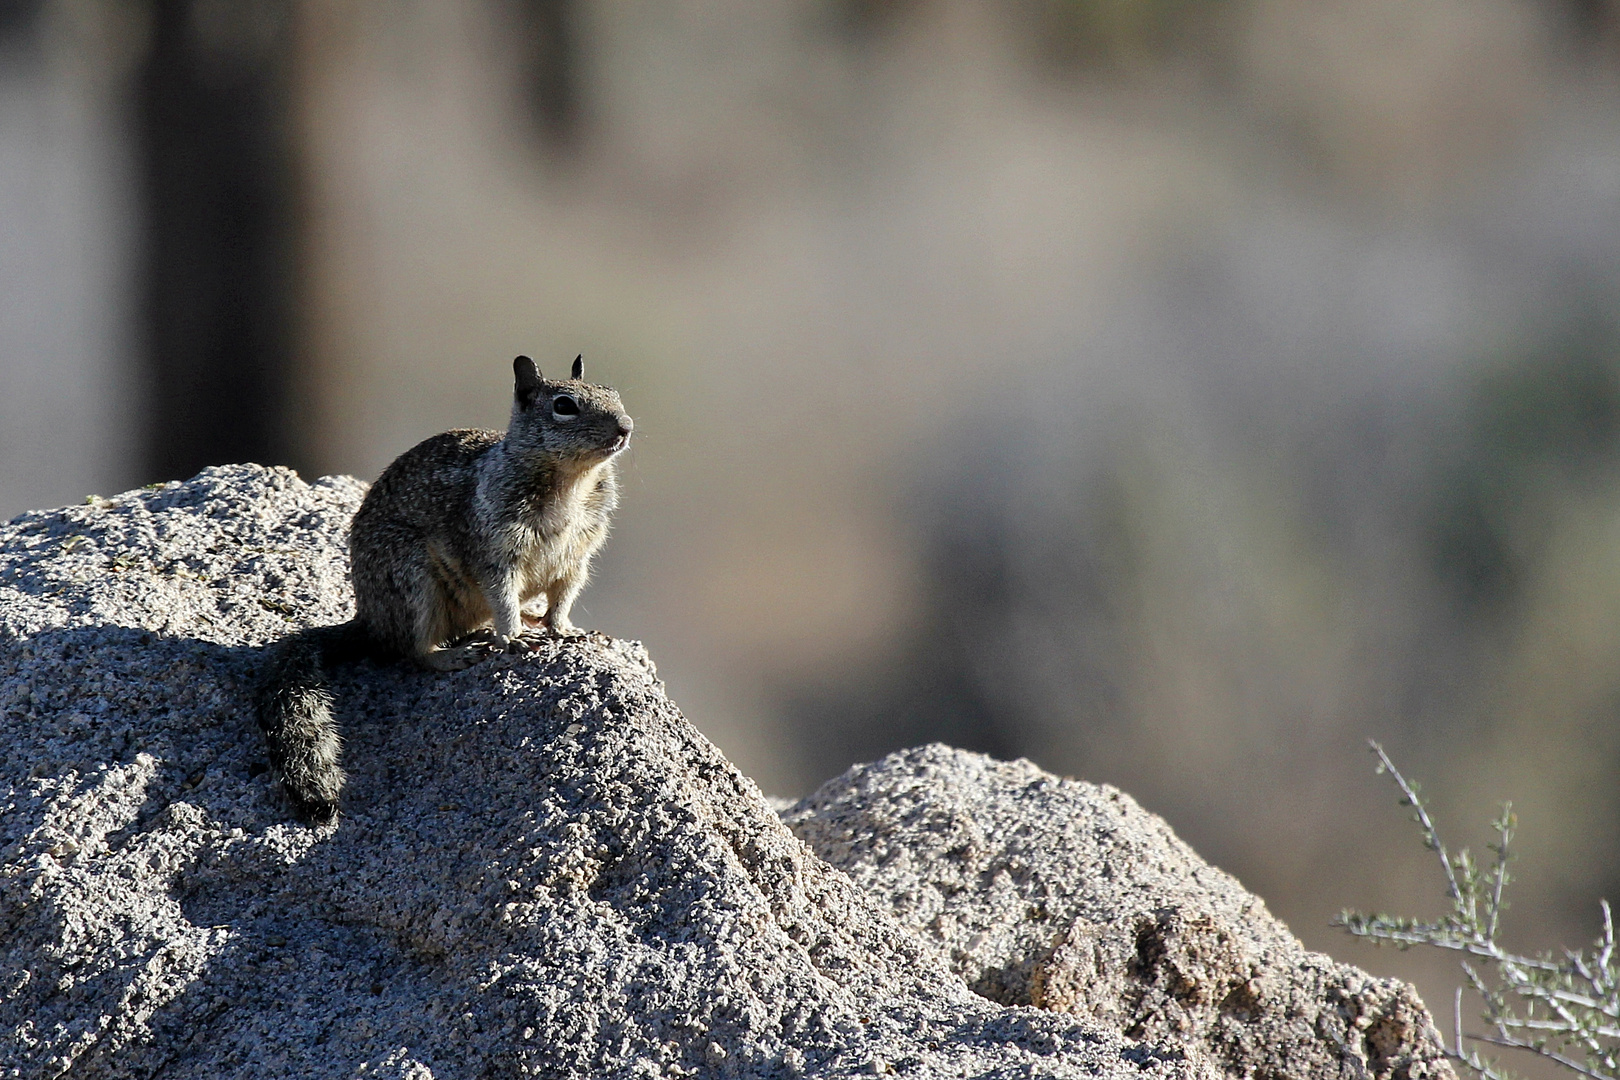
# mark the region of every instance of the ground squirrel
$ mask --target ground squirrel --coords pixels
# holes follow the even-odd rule
[[[397,458],[372,485],[350,527],[349,542],[357,615],[350,623],[299,631],[275,645],[260,694],[259,717],[273,769],[301,819],[317,824],[334,820],[344,775],[339,763],[341,744],[322,663],[376,654],[410,657],[432,671],[463,669],[493,651],[525,651],[524,625],[558,635],[575,634],[568,612],[586,580],[590,559],[603,543],[618,499],[614,458],[628,446],[633,426],[615,390],[582,381],[582,359],[575,359],[570,380],[545,380],[530,357],[514,360],[514,402],[508,431],[454,430],[429,438]]]

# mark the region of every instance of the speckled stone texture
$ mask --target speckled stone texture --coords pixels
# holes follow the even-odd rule
[[[786,822],[818,855],[846,872],[978,993],[1008,1005],[1033,1005],[1085,1017],[1127,1037],[1178,1045],[1233,1077],[1408,1080],[1454,1076],[1430,1016],[1412,988],[1309,952],[1234,878],[1206,864],[1157,817],[1114,788],[1054,777],[1026,761],[1005,762],[934,744],[851,769],[784,813]]]
[[[298,625],[339,622],[350,614],[343,532],[365,489],[346,477],[305,484],[287,470],[232,465],[190,480],[18,518],[0,530],[0,1077],[584,1077],[857,1075],[1160,1078],[1220,1075],[1178,1039],[1132,1041],[1090,1018],[992,1003],[949,971],[941,949],[812,853],[783,826],[759,793],[669,702],[640,646],[598,638],[568,641],[445,676],[397,664],[358,664],[333,679],[351,779],[338,825],[314,830],[295,823],[269,781],[249,699],[265,644]]]

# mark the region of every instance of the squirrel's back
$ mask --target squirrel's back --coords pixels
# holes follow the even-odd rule
[[[350,527],[351,575],[356,595],[356,619],[374,639],[405,656],[414,655],[424,632],[424,619],[430,619],[435,633],[481,622],[481,598],[467,580],[464,553],[474,549],[473,526],[477,463],[504,438],[501,432],[459,428],[429,438],[397,457],[372,485]]]
[[[395,528],[412,528],[431,532],[471,505],[477,461],[505,437],[499,431],[476,429],[456,429],[430,437],[397,457],[371,486],[351,525],[351,543],[368,541],[373,532]]]

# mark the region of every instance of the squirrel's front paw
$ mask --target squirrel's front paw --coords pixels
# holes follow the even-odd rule
[[[522,654],[532,651],[533,646],[520,635],[508,636],[496,634],[491,645],[493,651],[504,652],[510,654]]]

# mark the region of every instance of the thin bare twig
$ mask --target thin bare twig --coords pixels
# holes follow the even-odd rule
[[[1493,872],[1492,898],[1489,907],[1489,919],[1486,935],[1487,940],[1494,942],[1496,936],[1502,904],[1502,894],[1508,879],[1507,866],[1508,852],[1515,824],[1511,801],[1503,804],[1503,812],[1497,823],[1499,841],[1495,848],[1497,856]]]
[[[1399,787],[1409,804],[1413,807],[1428,846],[1437,853],[1447,880],[1450,898],[1461,901],[1462,896],[1455,874],[1444,847],[1422,801],[1414,788],[1399,771],[1380,743],[1369,738],[1369,745],[1379,759],[1383,770],[1388,772]]]

